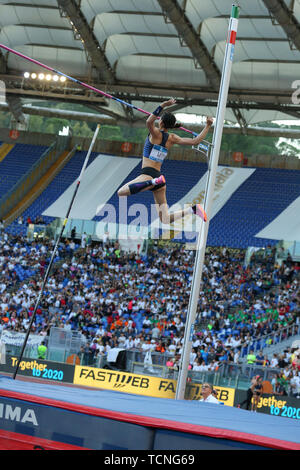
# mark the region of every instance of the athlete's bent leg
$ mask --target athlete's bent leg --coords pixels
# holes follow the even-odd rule
[[[118,196],[127,196],[131,195],[136,194],[143,191],[154,188],[156,185],[160,184],[165,183],[165,179],[163,175],[157,178],[152,178],[146,175],[140,175],[140,176],[130,182],[126,184],[118,190]]]

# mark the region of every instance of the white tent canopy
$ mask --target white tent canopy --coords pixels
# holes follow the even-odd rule
[[[171,93],[182,102],[179,112],[214,116],[216,112],[217,89],[212,90],[207,69],[199,61],[196,50],[207,55],[211,66],[221,73],[232,0],[177,0],[171,2],[167,0],[82,0],[78,2],[63,2],[59,0],[26,0],[11,2],[0,0],[0,42],[69,75],[94,83],[99,83],[111,94],[124,93],[130,102],[148,111],[153,111],[154,104]],[[240,16],[231,78],[228,108],[226,119],[236,123],[242,119],[248,124],[278,119],[299,119],[297,108],[293,112],[292,93],[292,84],[300,75],[300,52],[286,32],[283,24],[279,24],[269,11],[264,0],[239,0]],[[24,71],[39,71],[34,64],[2,50],[2,54],[7,61],[6,81],[9,76],[22,76]],[[187,44],[187,36],[178,31],[178,23],[169,18],[173,7],[181,11],[187,32],[194,37],[194,44]],[[89,41],[83,38],[85,32],[74,25],[76,15],[64,10],[64,5],[72,3],[77,10],[77,15],[89,29]],[[300,23],[300,2],[284,0],[294,24]],[[129,117],[121,104],[107,100],[106,109],[121,117]],[[101,52],[103,64],[93,54],[94,49]],[[106,66],[110,76],[105,78],[102,74]],[[239,113],[233,112],[233,100],[238,108]],[[133,111],[134,118],[141,117],[139,112]],[[214,90],[214,98],[208,95]]]

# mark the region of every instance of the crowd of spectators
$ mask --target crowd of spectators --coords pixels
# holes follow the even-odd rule
[[[32,333],[48,337],[51,326],[80,331],[85,339],[85,348],[93,358],[107,355],[110,349],[117,348],[166,353],[169,357],[167,365],[175,368],[181,355],[184,330],[190,294],[195,252],[179,244],[161,245],[157,242],[150,247],[146,256],[122,252],[118,242],[90,243],[84,246],[73,239],[66,239],[60,243],[53,270],[49,277],[32,326]],[[257,261],[253,258],[248,266],[244,265],[245,251],[214,247],[207,249],[198,306],[199,314],[193,339],[193,348],[190,360],[190,368],[196,371],[215,370],[224,362],[240,363],[244,350],[256,340],[267,338],[268,334],[288,335],[288,326],[300,324],[299,265],[289,258],[281,265],[274,264],[274,252],[262,260]],[[0,334],[3,329],[25,332],[28,326],[53,248],[53,241],[29,241],[23,237],[3,233],[0,242]],[[277,366],[284,370],[288,367],[291,373],[300,368],[300,358],[289,356],[286,365],[288,351],[284,357],[278,358]],[[256,355],[255,363],[270,367],[273,358]]]

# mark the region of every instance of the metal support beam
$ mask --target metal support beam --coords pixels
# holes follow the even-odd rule
[[[60,109],[46,108],[39,106],[34,106],[25,104],[22,107],[23,114],[28,115],[34,115],[46,117],[54,117],[76,121],[80,121],[113,125],[126,126],[136,128],[145,128],[145,123],[144,119],[138,119],[132,122],[128,121],[128,119],[122,118],[116,115],[106,115],[107,111],[104,109],[98,108],[99,114],[95,113],[81,112]],[[245,130],[245,135],[251,136],[278,137],[294,139],[300,139],[300,129],[276,128],[272,128],[253,126],[248,126]],[[236,126],[224,125],[223,130],[223,134],[238,135],[242,133],[242,129]],[[0,112],[11,112],[7,103],[0,103]],[[203,126],[199,125],[191,124],[191,128],[194,132],[199,133],[203,130]]]
[[[133,101],[140,101],[152,103],[157,103],[172,96],[177,97],[177,103],[180,107],[200,105],[216,106],[218,95],[217,91],[208,86],[203,87],[187,86],[180,84],[171,86],[167,84],[140,83],[120,81],[116,84],[110,84],[109,91],[117,97],[123,93]],[[57,83],[28,79],[25,80],[19,71],[10,70],[10,74],[0,72],[0,79],[6,83],[7,92],[10,93],[23,95],[23,98],[31,98],[43,95],[47,98],[55,98],[60,94],[65,101],[77,100],[76,98],[83,101],[84,94],[88,102],[94,100],[100,102],[104,105],[106,100],[101,96],[87,91],[81,87],[69,82],[64,83],[56,82]],[[256,109],[271,109],[264,106],[269,105],[274,109],[281,110],[282,105],[291,105],[291,89],[244,89],[231,87],[228,96],[229,101],[240,108],[246,107],[250,110],[254,104]],[[105,88],[106,84],[101,81],[93,81],[89,83],[101,89]],[[298,110],[299,106],[294,106],[294,110]],[[80,77],[75,77],[80,80]]]
[[[300,51],[300,25],[296,18],[293,14],[292,10],[287,6],[284,0],[262,0],[270,13],[271,17],[275,19],[285,32],[290,42],[295,47]]]
[[[18,123],[24,123],[25,121],[25,117],[22,110],[22,102],[20,96],[18,96],[10,94],[6,94],[6,101],[8,105],[10,111],[15,119]]]
[[[57,0],[58,5],[65,13],[69,19],[73,29],[81,40],[87,53],[91,59],[93,65],[98,72],[100,79],[107,83],[115,83],[116,78],[112,68],[106,56],[95,35],[75,0]]]
[[[243,134],[245,135],[246,134],[246,130],[248,125],[247,122],[238,107],[232,107],[232,110],[237,121],[240,126],[242,133]],[[231,107],[231,103],[229,102],[227,106],[230,107]]]
[[[0,74],[6,74],[7,72],[7,54],[5,57],[4,55],[1,50],[0,53]]]
[[[168,19],[172,22],[180,37],[189,48],[194,58],[195,62],[199,64],[205,73],[209,84],[215,89],[218,89],[221,81],[221,74],[218,68],[202,40],[185,14],[184,10],[180,6],[176,0],[158,0],[162,10]]]
[[[110,115],[109,109],[101,109],[107,106],[107,100],[101,96],[94,93],[89,92],[70,83],[64,84],[54,84],[50,82],[42,82],[35,80],[30,80],[26,81],[21,77],[16,77],[0,74],[0,79],[6,84],[6,95],[13,94],[28,100],[43,100],[62,101],[72,103],[80,103],[87,106],[91,106],[96,105],[102,113]],[[110,88],[111,92],[119,99],[126,95],[127,99],[133,103],[136,101],[148,103],[158,103],[172,96],[177,96],[177,101],[176,108],[173,110],[178,112],[186,107],[199,106],[216,108],[217,104],[217,94],[208,88],[190,89],[181,88],[158,87],[147,84],[134,85],[129,83],[127,84],[123,83],[117,86],[113,84]],[[291,92],[288,90],[251,90],[233,89],[231,88],[228,95],[228,108],[241,110],[262,110],[279,111],[300,120],[299,106],[291,103]],[[106,86],[102,83],[94,85],[100,89]]]

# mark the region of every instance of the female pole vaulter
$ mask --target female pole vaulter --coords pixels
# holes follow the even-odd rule
[[[163,109],[176,103],[176,100],[172,98],[158,106],[152,114],[148,118],[146,122],[149,133],[146,139],[144,147],[141,173],[138,177],[122,186],[118,191],[118,196],[129,196],[144,191],[149,190],[153,191],[155,203],[161,222],[165,224],[169,224],[189,214],[193,213],[199,216],[205,221],[207,220],[206,214],[200,203],[175,212],[169,212],[166,196],[166,182],[165,177],[160,172],[163,162],[172,146],[175,144],[184,145],[198,145],[207,135],[213,122],[211,117],[207,118],[205,127],[199,135],[194,138],[184,138],[172,133],[168,134],[168,129],[177,128],[182,125],[176,122],[175,116],[165,111],[160,118],[158,128],[155,124]]]

